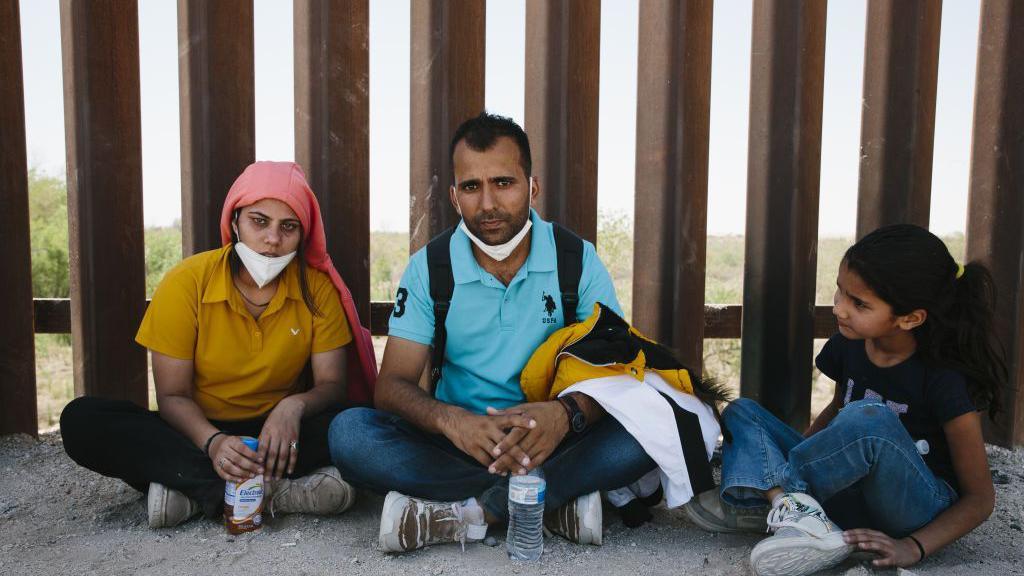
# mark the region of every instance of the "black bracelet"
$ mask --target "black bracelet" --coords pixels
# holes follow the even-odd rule
[[[925,555],[925,550],[922,544],[912,535],[907,535],[917,546],[919,550],[920,554],[919,562],[924,559]]]
[[[209,449],[212,442],[218,435],[226,434],[226,432],[219,430],[210,436],[205,443],[203,450],[204,454],[209,455]]]

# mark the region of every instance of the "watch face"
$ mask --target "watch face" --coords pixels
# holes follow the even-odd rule
[[[577,413],[573,415],[572,422],[572,427],[574,431],[578,433],[583,431],[585,427],[586,423],[585,415],[581,412],[577,412]]]

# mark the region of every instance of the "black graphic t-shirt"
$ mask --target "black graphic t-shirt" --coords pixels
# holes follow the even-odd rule
[[[934,473],[959,491],[945,435],[942,427],[945,422],[976,409],[969,395],[964,377],[955,371],[927,366],[916,354],[899,364],[884,369],[872,363],[866,353],[864,340],[851,340],[837,333],[830,338],[814,361],[821,372],[835,381],[842,390],[844,406],[850,402],[867,398],[882,401],[896,414],[916,444],[925,462]]]

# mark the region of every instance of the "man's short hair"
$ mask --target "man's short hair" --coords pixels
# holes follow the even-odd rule
[[[456,130],[451,140],[449,157],[451,170],[454,174],[454,152],[458,143],[464,140],[470,149],[480,152],[490,149],[499,137],[508,137],[513,139],[519,149],[520,155],[520,164],[526,176],[531,176],[532,162],[529,141],[525,132],[515,121],[510,118],[483,111],[477,116],[464,121]]]

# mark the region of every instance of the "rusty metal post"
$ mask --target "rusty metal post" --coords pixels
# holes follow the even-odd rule
[[[232,183],[255,158],[254,57],[253,0],[178,0],[178,18],[181,137],[182,229],[183,255],[186,256],[221,246],[219,222],[224,199]]]
[[[814,312],[826,11],[826,1],[758,0],[754,3],[751,77],[746,244],[743,300],[741,378],[742,395],[758,401],[786,422],[800,430],[809,421]]]
[[[857,223],[858,238],[884,225],[898,223],[911,223],[927,227],[929,221],[939,40],[942,0],[869,0],[867,17],[861,137],[861,152]]]
[[[987,439],[1005,446],[1024,444],[1024,395],[1020,392],[1024,381],[1024,304],[1021,299],[1024,286],[1024,121],[1024,65],[1024,4],[1016,0],[984,0],[982,7],[981,28],[979,36],[967,234],[967,261],[980,261],[991,269],[997,288],[996,331],[1006,349],[1010,381],[1002,396],[1004,410],[995,423],[985,419]]]
[[[368,48],[369,0],[299,0],[294,4],[296,161],[305,169],[310,184],[319,200],[328,242],[328,251],[353,295],[361,318],[370,318],[369,136],[369,53]]]
[[[449,160],[450,139],[458,125],[481,112],[484,107],[485,0],[417,0],[411,3],[411,87],[410,188],[410,253],[426,244],[432,237],[458,222],[458,216],[448,200],[452,177]]]
[[[677,350],[682,361],[698,375],[701,371],[703,355],[710,100],[713,3],[709,0],[653,0],[640,3],[634,259],[641,264],[633,268],[633,324],[645,333]]]
[[[558,221],[591,242],[596,242],[597,211],[598,102],[600,51],[600,20],[601,4],[599,0],[528,0],[526,8],[525,127],[531,141],[534,174],[541,187],[537,210],[545,219]]]
[[[0,0],[0,78],[4,79],[0,84],[0,194],[0,230],[4,230],[4,240],[0,248],[0,255],[9,272],[0,284],[0,313],[6,326],[0,332],[0,401],[0,435],[18,432],[37,435],[37,415],[31,261],[23,80],[19,4],[18,0]]]
[[[133,341],[145,309],[145,268],[142,199],[141,128],[139,73],[138,13],[136,0],[97,2],[61,0],[60,9],[64,88],[71,279],[71,321],[76,393],[126,399],[147,407],[147,364],[144,349]]]

